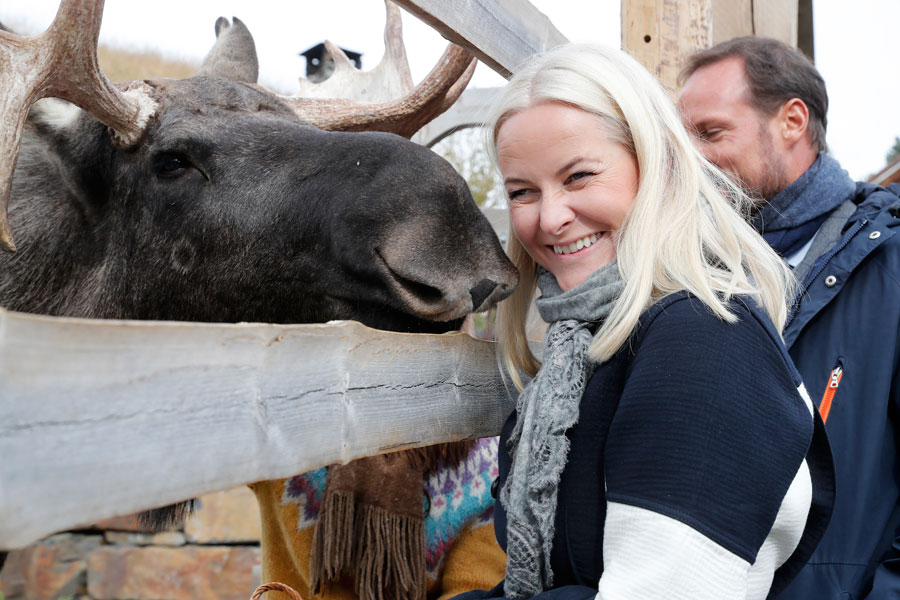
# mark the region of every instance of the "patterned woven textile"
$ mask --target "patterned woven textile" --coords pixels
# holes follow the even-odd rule
[[[425,520],[425,591],[428,599],[447,598],[471,589],[491,589],[503,578],[506,558],[495,539],[492,524],[494,501],[490,492],[491,484],[497,476],[497,438],[476,441],[464,462],[452,467],[444,467],[425,478],[422,501],[427,513]],[[263,526],[263,582],[278,581],[289,585],[310,600],[310,552],[327,480],[327,469],[323,468],[287,479],[260,482],[251,486],[259,502]],[[327,588],[323,597],[332,600],[355,600],[354,583],[349,577]],[[280,594],[270,591],[269,596]]]

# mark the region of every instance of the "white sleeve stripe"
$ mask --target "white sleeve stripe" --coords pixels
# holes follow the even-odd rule
[[[802,382],[798,387],[798,391],[805,403],[811,415],[813,414],[813,404],[811,399],[806,389],[804,384]]]
[[[785,563],[795,551],[803,535],[812,500],[812,481],[808,463],[804,460],[785,495],[771,530],[758,553],[749,575],[749,588],[752,592],[748,597],[765,597],[772,584],[775,571]]]
[[[603,551],[604,563],[596,600],[615,600],[637,598],[665,598],[669,600],[757,600],[746,595],[750,564],[682,522],[646,509],[614,502],[608,502],[604,533]]]
[[[636,598],[655,598],[704,600],[722,599],[761,600],[766,598],[775,572],[793,553],[803,533],[808,516],[812,492],[812,483],[808,464],[803,460],[784,498],[774,523],[752,565],[681,521],[648,509],[618,502],[608,501],[603,544],[604,565],[596,600],[614,600]]]

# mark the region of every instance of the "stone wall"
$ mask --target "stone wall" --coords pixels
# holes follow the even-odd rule
[[[112,519],[77,530],[52,535],[29,547],[10,553],[0,575],[0,599],[11,600],[114,600],[125,599],[148,600],[247,600],[260,581],[259,537],[260,529],[258,509],[254,496],[247,487],[201,496],[193,515],[177,530],[154,534],[143,531],[134,516]]]

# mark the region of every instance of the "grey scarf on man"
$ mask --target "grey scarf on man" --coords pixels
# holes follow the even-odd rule
[[[817,232],[829,216],[855,193],[856,184],[835,160],[822,152],[812,165],[797,179],[760,208],[750,221],[774,250],[784,257],[788,257],[800,250]]]
[[[529,598],[553,586],[553,575],[550,563],[559,480],[567,461],[569,442],[564,433],[578,421],[580,403],[586,385],[596,366],[587,355],[594,333],[605,320],[624,286],[614,261],[591,274],[583,284],[563,293],[552,274],[542,269],[538,282],[542,295],[536,302],[541,317],[550,324],[545,339],[542,368],[522,392],[517,401],[517,422],[508,441],[512,460],[509,476],[499,496],[507,513],[507,564],[504,591],[508,597]]]

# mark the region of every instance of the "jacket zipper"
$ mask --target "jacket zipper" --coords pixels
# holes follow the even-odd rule
[[[868,219],[862,219],[854,228],[841,244],[833,249],[821,263],[811,276],[807,278],[806,282],[796,296],[782,331],[785,332],[797,314],[802,297],[805,295],[812,283],[822,272],[827,266],[835,255],[846,247],[863,227],[869,222]]]
[[[821,401],[819,406],[819,410],[823,423],[827,422],[828,416],[832,405],[833,399],[837,390],[843,375],[843,369],[840,360],[829,375],[829,381],[826,387]]]

